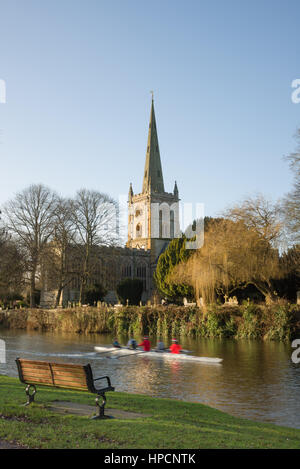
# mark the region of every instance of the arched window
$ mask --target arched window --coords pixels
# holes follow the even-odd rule
[[[137,278],[141,279],[143,283],[143,287],[144,291],[146,290],[147,286],[147,270],[145,265],[143,264],[139,265],[138,265],[136,269],[136,274]]]
[[[131,265],[127,265],[123,267],[122,272],[122,277],[127,278],[131,278],[131,272],[132,274]]]
[[[162,210],[160,210],[159,213],[159,238],[162,238]]]
[[[172,209],[170,212],[170,238],[173,239],[174,237],[174,212]]]
[[[142,227],[140,223],[139,222],[136,226],[136,236],[137,238],[141,238],[142,236]]]

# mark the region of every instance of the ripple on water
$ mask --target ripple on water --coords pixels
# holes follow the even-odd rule
[[[59,334],[1,330],[0,337],[6,341],[6,364],[0,364],[0,375],[17,376],[15,361],[16,357],[85,364],[90,362],[95,375],[109,375],[117,390],[150,395],[156,397],[174,398],[194,402],[201,402],[229,413],[247,418],[300,428],[300,402],[298,398],[300,381],[300,366],[292,363],[290,359],[292,350],[289,345],[273,342],[220,340],[216,339],[182,340],[183,347],[192,350],[194,355],[223,357],[222,365],[210,365],[202,363],[165,360],[161,357],[153,359],[143,356],[134,356],[111,360],[94,352],[94,345],[111,344],[112,336],[95,334],[85,335]]]

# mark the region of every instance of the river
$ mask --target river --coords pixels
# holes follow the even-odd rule
[[[289,345],[277,342],[264,342],[251,340],[193,339],[187,338],[181,342],[184,348],[192,350],[194,355],[224,358],[222,364],[208,364],[193,362],[171,361],[160,358],[150,358],[142,355],[112,359],[94,353],[94,345],[112,344],[112,336],[95,334],[86,335],[30,332],[0,329],[0,339],[5,340],[6,354],[6,363],[0,363],[0,375],[17,376],[15,357],[33,359],[85,364],[90,363],[95,375],[109,375],[116,390],[149,395],[155,397],[173,398],[186,401],[203,403],[237,416],[264,422],[270,422],[280,425],[300,428],[300,366],[291,362],[292,349]],[[121,342],[126,343],[126,338]]]

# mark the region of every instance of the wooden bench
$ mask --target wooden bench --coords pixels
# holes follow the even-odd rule
[[[19,358],[16,359],[20,381],[27,385],[25,390],[28,400],[25,405],[29,405],[34,401],[34,397],[36,393],[36,385],[48,386],[73,390],[86,391],[92,393],[97,394],[96,401],[97,408],[99,409],[99,414],[92,418],[110,418],[104,414],[104,409],[106,402],[106,398],[105,393],[109,391],[114,391],[115,388],[111,386],[110,378],[105,376],[94,379],[90,364],[86,365],[58,363],[52,363],[41,361],[36,361]],[[101,388],[94,387],[95,381],[106,379],[106,386]],[[100,395],[102,399],[102,405],[98,404]]]

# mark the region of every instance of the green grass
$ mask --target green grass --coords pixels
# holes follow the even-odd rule
[[[47,408],[54,400],[69,401],[93,405],[95,396],[87,393],[61,390],[38,386],[35,403],[27,407],[21,406],[25,401],[24,385],[15,378],[0,376],[0,439],[15,442],[30,448],[98,448],[121,449],[138,448],[161,449],[232,448],[300,448],[300,430],[260,423],[234,417],[204,405],[168,399],[160,399],[139,395],[116,392],[107,394],[108,407],[151,415],[150,416],[136,419],[89,420],[89,417],[57,414]]]

